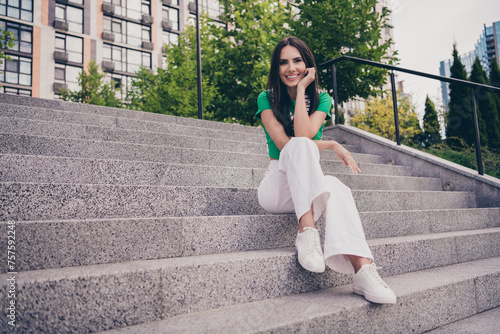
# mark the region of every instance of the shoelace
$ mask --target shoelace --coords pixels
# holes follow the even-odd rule
[[[388,288],[387,284],[383,281],[379,274],[378,275],[377,269],[382,269],[382,267],[377,267],[373,262],[369,267],[368,269],[371,274],[372,278],[374,278],[375,283],[384,287],[384,288]]]
[[[304,229],[307,233],[307,238],[309,246],[307,253],[308,252],[309,253],[316,252],[321,250],[321,246],[319,242],[319,238],[316,237],[316,232],[311,228],[306,228]],[[312,231],[310,232],[306,231],[308,230]]]

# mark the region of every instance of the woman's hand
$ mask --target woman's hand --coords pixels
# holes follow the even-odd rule
[[[353,174],[358,174],[358,172],[361,172],[359,168],[356,163],[352,157],[351,153],[344,148],[343,146],[338,143],[334,141],[333,142],[333,149],[332,149],[334,153],[344,164],[345,165],[350,168],[350,169]]]
[[[301,80],[298,84],[298,87],[305,89],[315,80],[316,76],[316,72],[314,67],[310,67],[312,68],[307,68],[304,72],[303,76]]]

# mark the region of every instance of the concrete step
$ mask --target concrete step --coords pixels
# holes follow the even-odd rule
[[[140,260],[202,255],[215,253],[291,247],[294,245],[298,225],[294,214],[281,215],[228,216],[206,217],[172,217],[115,219],[32,221],[18,221],[16,229],[18,254],[17,269],[22,271]],[[360,213],[367,239],[383,238],[435,233],[454,232],[495,227],[500,227],[500,208],[483,209],[431,210],[414,211],[366,212]],[[323,238],[324,222],[320,221],[316,224]],[[7,239],[1,239],[0,244],[5,243]]]
[[[83,158],[164,162],[173,163],[182,163],[219,166],[268,168],[269,158],[266,154],[258,154],[230,152],[218,150],[212,150],[178,147],[170,147],[164,146],[102,141],[87,140],[12,134],[0,134],[0,141],[4,144],[0,148],[0,154],[17,154]],[[364,173],[368,173],[373,169],[376,173],[396,175],[408,175],[411,171],[410,167],[387,165],[377,165],[369,162],[375,160],[373,155],[358,154],[354,153],[354,158],[358,160],[358,164]],[[346,169],[340,161],[336,159],[323,163],[331,165],[329,172],[333,170]]]
[[[350,283],[350,276],[336,273],[330,270],[322,274],[314,274],[301,269],[296,260],[296,251],[292,248],[232,253],[146,261],[137,261],[102,265],[20,272],[16,276],[20,326],[15,330],[24,331],[23,325],[37,326],[37,332],[55,331],[59,333],[96,331],[137,324],[194,312],[339,286]],[[498,243],[500,239],[500,228],[465,233],[450,233],[422,236],[417,240],[394,241],[378,245],[375,240],[369,243],[376,259],[384,258],[390,250],[392,259],[384,259],[388,263],[380,272],[382,276],[395,275],[412,270],[421,270],[489,257],[500,256],[500,247],[491,248],[492,242]],[[489,277],[489,284],[499,284],[499,260],[490,258],[476,274],[483,272],[485,282]],[[1,274],[0,281],[1,306],[6,308],[7,299],[5,295],[8,284],[8,274]],[[490,290],[485,291],[489,301],[500,302],[500,292],[497,288],[497,296],[492,298]],[[488,239],[484,246],[477,244],[477,233]],[[455,283],[465,274],[456,272],[452,277]],[[468,285],[482,286],[468,276]],[[394,284],[395,291],[401,296],[400,285]],[[56,300],[59,307],[50,308]],[[418,259],[417,263],[407,263],[412,259]],[[433,281],[428,281],[426,287],[432,286]],[[467,293],[460,288],[460,295]],[[474,289],[467,292],[476,295]],[[486,275],[485,268],[491,269]]]
[[[107,331],[106,334],[131,333],[135,334],[148,333],[202,334],[209,333],[366,333],[422,333],[458,320],[478,314],[461,322],[458,326],[450,325],[453,330],[435,333],[497,333],[499,309],[483,313],[481,312],[500,306],[500,258],[492,258],[431,269],[384,278],[398,296],[398,304],[380,306],[367,302],[360,296],[354,295],[349,285],[295,295],[226,307],[211,311],[203,312]]]
[[[57,157],[34,155],[5,154],[0,156],[0,182],[59,183],[81,183],[131,185],[159,185],[227,187],[257,187],[264,176],[266,169],[262,168],[251,168],[214,166],[121,160],[113,160]],[[352,189],[379,190],[415,190],[438,191],[442,190],[442,180],[434,178],[382,175],[347,174],[348,170],[339,162],[335,163],[329,162],[335,167],[337,173],[327,173],[336,177]]]
[[[498,319],[500,319],[500,306],[480,313],[478,313],[464,319],[439,327],[426,333],[431,334],[474,334],[495,333],[499,333]]]
[[[267,155],[267,146],[264,140],[256,142],[229,140],[222,138],[213,138],[196,136],[188,136],[171,133],[147,131],[139,131],[115,128],[108,126],[98,126],[47,121],[36,119],[29,119],[6,117],[0,117],[0,132],[6,134],[10,134],[40,136],[73,139],[86,139],[91,140],[141,144],[204,149],[211,150],[231,151],[247,153],[263,154]],[[343,146],[351,152],[360,152],[360,147],[348,145]],[[374,163],[382,160],[379,156],[374,156]]]
[[[212,187],[148,186],[95,185],[83,184],[45,184],[23,183],[0,183],[0,197],[4,210],[0,214],[3,220],[48,220],[71,219],[140,218],[176,216],[204,216],[265,214],[265,212],[258,204],[256,188],[216,188]],[[476,204],[474,193],[464,192],[414,191],[396,191],[354,190],[352,192],[359,211],[392,211],[463,208],[475,208]]]
[[[0,94],[0,115],[8,117],[23,117],[23,115],[34,114],[33,111],[40,110],[67,111],[94,116],[102,116],[128,118],[129,119],[168,123],[223,130],[241,132],[246,132],[259,134],[263,131],[256,127],[233,124],[204,120],[167,115],[124,109],[114,108],[55,100],[50,100],[19,97],[13,97],[12,95]]]
[[[232,132],[225,129],[206,127],[202,126],[207,122],[199,122],[198,126],[194,126],[169,122],[161,122],[132,118],[123,117],[119,112],[117,116],[106,116],[98,114],[88,114],[75,111],[65,111],[50,109],[24,107],[8,105],[0,105],[0,116],[17,120],[22,119],[26,119],[55,122],[75,124],[86,126],[92,126],[103,127],[111,129],[122,129],[140,131],[147,131],[192,136],[206,137],[265,143],[265,135],[262,129],[256,131],[251,127],[247,127],[236,125]],[[22,127],[27,122],[17,121],[18,126]],[[245,131],[246,128],[251,128],[250,132]]]

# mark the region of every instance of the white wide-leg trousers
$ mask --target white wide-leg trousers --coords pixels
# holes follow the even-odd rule
[[[338,272],[349,274],[354,274],[354,269],[347,256],[352,255],[369,258],[373,261],[373,257],[365,238],[358,212],[350,189],[335,177],[323,175],[319,161],[320,156],[317,146],[312,140],[301,137],[293,137],[281,151],[279,160],[271,160],[268,170],[258,189],[258,197],[260,205],[267,211],[271,213],[291,213],[295,212],[298,220],[312,208],[315,222],[323,215],[325,220],[325,230],[324,253],[326,265]]]

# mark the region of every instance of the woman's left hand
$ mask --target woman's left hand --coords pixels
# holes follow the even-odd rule
[[[301,80],[298,84],[298,86],[300,86],[304,89],[306,88],[315,80],[316,76],[316,72],[314,67],[310,67],[312,68],[306,68],[306,69]]]
[[[356,163],[352,157],[351,153],[344,148],[343,146],[338,143],[334,141],[333,146],[333,151],[334,153],[344,164],[345,165],[350,168],[351,172],[354,174],[358,174],[358,172],[361,172],[359,168]]]

